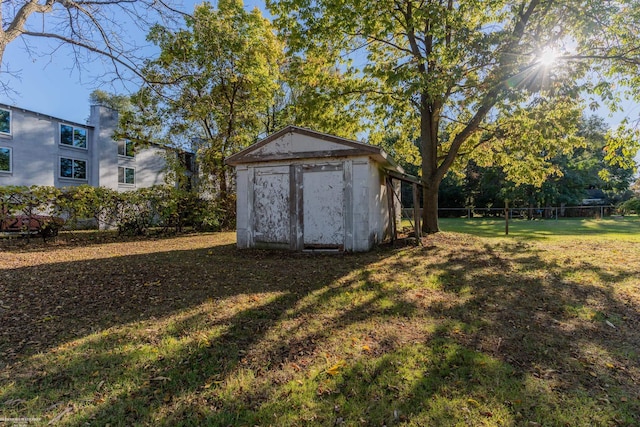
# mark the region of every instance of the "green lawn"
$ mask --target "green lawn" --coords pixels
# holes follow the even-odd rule
[[[513,219],[509,221],[509,233],[510,237],[530,239],[574,237],[578,236],[597,239],[608,238],[620,239],[630,241],[640,242],[640,216],[598,219],[557,219],[533,220]],[[439,222],[442,230],[447,231],[465,233],[486,237],[505,237],[505,219],[487,219],[483,218],[463,219],[441,218]]]
[[[94,426],[382,426],[640,426],[640,251],[638,243],[616,228],[585,240],[583,228],[609,223],[530,222],[514,224],[514,238],[483,237],[498,225],[480,220],[471,222],[442,220],[442,228],[468,227],[480,236],[449,231],[425,238],[422,246],[381,247],[367,254],[319,255],[237,250],[232,232],[116,242],[76,235],[48,245],[14,243],[0,252],[0,419],[23,419],[34,425]],[[566,234],[549,239],[546,233],[552,223]],[[637,234],[638,221],[623,221]],[[530,227],[531,240],[519,226]]]

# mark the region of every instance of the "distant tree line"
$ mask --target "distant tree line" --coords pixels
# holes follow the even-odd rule
[[[631,187],[634,180],[634,169],[631,164],[623,164],[611,160],[615,157],[607,149],[607,134],[609,130],[604,120],[596,115],[582,120],[577,135],[584,139],[584,144],[572,154],[562,154],[554,156],[550,161],[556,172],[545,179],[541,186],[523,184],[519,185],[509,180],[503,168],[499,166],[483,166],[472,160],[460,169],[450,171],[441,184],[439,194],[439,208],[473,207],[478,208],[504,208],[506,200],[511,207],[528,207],[541,208],[553,206],[580,206],[585,199],[599,199],[598,204],[618,205],[628,200],[633,200],[634,193]],[[418,173],[416,166],[405,162],[403,166],[410,172]],[[411,198],[407,188],[404,200],[408,202]],[[636,206],[631,201],[628,206]]]

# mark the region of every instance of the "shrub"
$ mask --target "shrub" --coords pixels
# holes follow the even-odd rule
[[[637,197],[632,199],[628,200],[620,205],[618,209],[623,215],[635,213],[636,214],[640,214],[640,198]]]
[[[56,235],[64,223],[63,219],[55,216],[55,204],[61,193],[56,187],[43,186],[23,187],[19,186],[0,187],[0,230],[7,232],[17,232],[29,236],[33,233],[37,233],[45,239]]]
[[[229,197],[222,201],[203,198],[196,193],[168,186],[157,186],[126,192],[121,192],[103,187],[94,187],[86,185],[61,189],[50,187],[0,187],[0,221],[6,222],[9,217],[14,218],[18,215],[28,218],[27,223],[36,217],[45,215],[57,218],[64,218],[68,229],[86,228],[87,222],[102,229],[115,227],[120,234],[135,235],[143,235],[148,233],[151,227],[161,227],[164,232],[170,229],[180,233],[186,225],[201,231],[214,231],[233,227],[235,222],[235,197]],[[49,235],[55,234],[62,225],[62,221],[48,221],[43,229]]]

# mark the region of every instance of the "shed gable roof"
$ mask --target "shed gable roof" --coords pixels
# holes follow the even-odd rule
[[[295,126],[288,126],[226,159],[226,164],[235,165],[276,161],[301,159],[363,156],[369,156],[373,158],[385,168],[397,171],[402,173],[403,171],[383,149],[379,147]]]

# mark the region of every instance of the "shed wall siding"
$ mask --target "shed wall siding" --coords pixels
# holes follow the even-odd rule
[[[289,133],[256,150],[253,154],[258,155],[267,155],[289,153],[299,153],[317,151],[332,151],[346,148],[343,145],[315,138],[305,135],[301,135]]]
[[[369,240],[369,232],[371,225],[369,213],[369,204],[368,202],[372,192],[369,183],[370,160],[366,158],[353,159],[353,165],[354,211],[354,240],[353,251],[368,251],[372,246]]]
[[[291,135],[287,134],[255,150],[269,155],[269,161],[256,161],[237,166],[237,243],[239,248],[265,246],[297,250],[327,247],[341,248],[348,251],[368,251],[376,244],[381,243],[387,234],[389,213],[384,174],[376,161],[366,155],[347,157],[290,159],[274,160],[282,150],[304,152],[334,150],[343,150],[345,146],[305,136],[295,135],[295,145]],[[259,158],[255,151],[252,156]]]
[[[368,244],[372,246],[377,243],[381,242],[384,236],[381,230],[384,226],[381,211],[384,205],[381,205],[383,195],[380,183],[381,178],[378,169],[375,164],[368,164],[367,166],[366,185],[369,190],[369,196],[365,202],[368,207],[367,212],[369,225],[366,236],[362,237],[367,239]]]
[[[251,237],[250,239],[251,229],[249,219],[249,198],[253,191],[251,183],[249,181],[249,169],[245,166],[240,166],[236,168],[236,185],[238,197],[237,198],[236,220],[237,224],[237,247],[244,249],[252,247]]]

